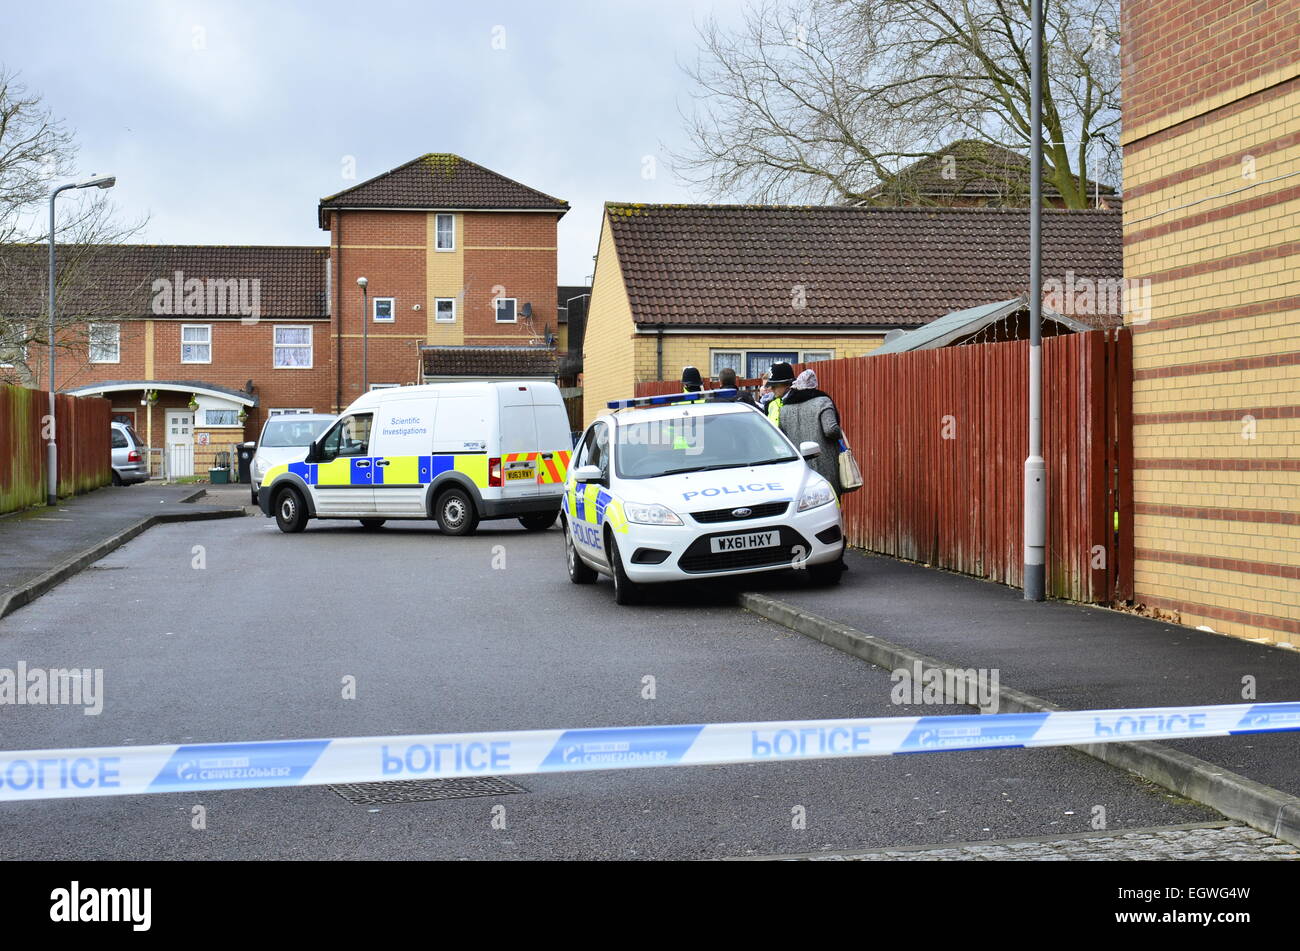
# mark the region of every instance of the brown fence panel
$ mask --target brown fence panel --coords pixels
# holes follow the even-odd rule
[[[865,487],[843,499],[843,522],[851,545],[1015,586],[1023,585],[1023,469],[1028,450],[1028,341],[1018,341],[826,361],[814,365],[821,387],[835,399],[848,440],[864,473]],[[1043,445],[1048,491],[1047,593],[1053,597],[1100,603],[1132,597],[1131,342],[1128,331],[1111,329],[1044,339]],[[676,380],[637,384],[637,396],[680,392]]]
[[[48,393],[9,385],[0,385],[0,513],[43,503],[46,499],[46,440],[45,422],[48,412]],[[111,481],[110,401],[100,398],[56,395],[56,413],[58,449],[58,491],[61,496],[85,492]]]

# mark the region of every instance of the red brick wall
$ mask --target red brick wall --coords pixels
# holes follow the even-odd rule
[[[553,333],[558,330],[556,291],[557,283],[557,215],[536,213],[467,214],[464,229],[466,297],[464,306],[466,344],[496,345],[527,344],[530,338],[530,329],[521,318],[514,324],[496,322],[494,300],[500,287],[500,297],[515,298],[517,313],[526,302],[533,305],[532,332],[540,336],[547,326]],[[500,248],[504,250],[479,250],[484,248]]]
[[[1205,100],[1292,64],[1300,54],[1300,5],[1290,0],[1129,0],[1122,5],[1123,106],[1125,129],[1135,129],[1154,119]]]

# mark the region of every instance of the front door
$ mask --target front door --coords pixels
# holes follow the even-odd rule
[[[193,410],[167,410],[165,415],[166,429],[167,477],[171,479],[194,476],[194,438],[193,434],[194,416]]]

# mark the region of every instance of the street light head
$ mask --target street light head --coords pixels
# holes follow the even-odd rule
[[[360,287],[364,288],[368,285],[368,281],[366,277],[362,276],[357,279],[357,283]]]
[[[97,187],[103,189],[114,187],[116,183],[116,176],[108,175],[110,176],[97,176],[77,184],[75,187],[80,188]]]

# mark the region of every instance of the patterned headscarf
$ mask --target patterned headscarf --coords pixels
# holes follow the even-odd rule
[[[815,372],[810,369],[806,369],[800,373],[795,381],[792,385],[792,389],[818,389],[818,380]]]

